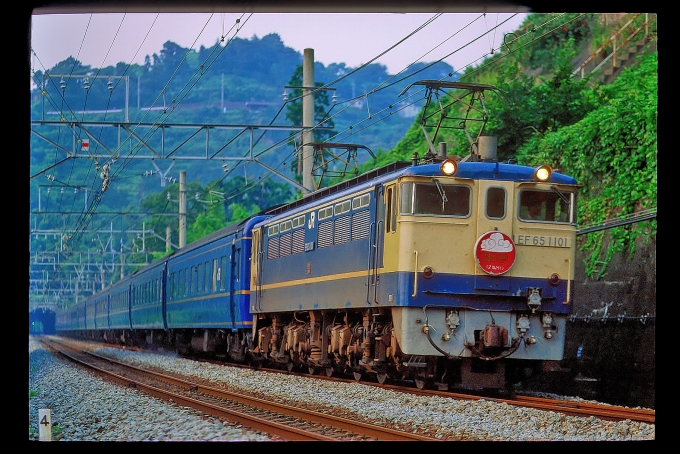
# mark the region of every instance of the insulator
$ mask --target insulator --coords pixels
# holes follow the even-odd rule
[[[107,83],[108,88],[111,92],[113,89],[113,84],[110,78]]]

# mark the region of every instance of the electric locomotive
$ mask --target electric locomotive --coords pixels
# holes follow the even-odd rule
[[[562,360],[566,320],[572,306],[577,181],[543,166],[538,169],[496,161],[493,139],[480,137],[480,161],[464,162],[443,157],[420,165],[396,164],[312,195],[288,207],[282,207],[254,226],[251,280],[251,308],[256,344],[253,354],[274,362],[334,373],[351,372],[358,380],[365,374],[374,374],[382,384],[388,376],[415,380],[419,388],[430,382],[447,389],[449,385],[480,388],[501,388],[519,372],[535,368],[537,362]]]

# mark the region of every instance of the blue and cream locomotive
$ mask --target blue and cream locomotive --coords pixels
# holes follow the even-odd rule
[[[449,159],[436,160],[424,165],[394,165],[320,193],[278,210],[254,227],[250,285],[254,330],[257,334],[255,353],[270,360],[324,370],[352,371],[358,378],[365,373],[375,374],[381,383],[387,376],[411,378],[421,387],[429,380],[446,387],[450,382],[468,387],[503,387],[508,365],[513,375],[543,360],[562,360],[566,320],[571,310],[574,266],[576,180],[542,167],[538,169],[486,160],[465,163]]]
[[[353,374],[357,379],[373,377],[382,384],[388,378],[414,380],[418,387],[501,388],[549,362],[563,359],[566,321],[572,309],[576,230],[576,181],[543,165],[537,168],[498,162],[494,138],[479,135],[474,154],[462,159],[446,156],[445,150],[411,162],[390,164],[223,229],[114,284],[110,289],[86,299],[57,317],[57,331],[64,334],[98,331],[97,338],[138,341],[218,354],[240,361],[250,361],[331,374]]]

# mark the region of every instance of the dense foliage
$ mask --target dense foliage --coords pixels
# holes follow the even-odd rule
[[[599,107],[589,112],[578,122],[541,136],[535,135],[517,150],[518,161],[528,164],[549,163],[567,173],[574,175],[583,187],[580,192],[579,221],[581,225],[596,225],[613,218],[622,217],[657,206],[657,128],[658,106],[658,53],[642,57],[639,65],[623,72],[612,84],[601,87],[597,92]],[[605,231],[589,233],[582,246],[584,250],[591,252],[586,265],[587,274],[596,277],[602,276],[613,254],[625,251],[634,252],[636,239],[640,237],[646,240],[656,235],[656,221],[609,229],[610,239],[604,252]]]
[[[463,74],[461,81],[489,84],[498,88],[497,96],[487,98],[488,118],[485,130],[470,128],[473,138],[482,133],[498,137],[498,158],[528,165],[550,164],[557,170],[575,177],[582,186],[579,194],[578,219],[580,227],[598,225],[615,218],[625,218],[646,209],[657,209],[657,163],[658,53],[642,49],[612,83],[603,84],[602,71],[579,78],[574,76],[574,62],[578,61],[578,54],[587,55],[605,42],[600,36],[611,37],[625,21],[632,20],[631,27],[643,28],[644,15],[626,15],[619,21],[593,14],[531,14],[516,34],[521,37],[507,53],[493,56],[479,67],[470,69]],[[636,240],[647,241],[656,237],[656,219],[586,234],[580,241],[580,248],[587,253],[586,270],[588,277],[596,279],[603,276],[613,255],[620,252],[634,253]],[[380,153],[366,168],[411,159],[415,151],[421,158],[427,151],[427,144],[417,120],[395,148],[388,153]],[[463,130],[442,130],[437,142],[445,141],[449,148],[449,154],[469,155],[471,145]],[[552,32],[533,40],[540,30],[552,27]],[[460,110],[448,116],[463,118],[464,111]],[[443,97],[440,103],[446,106],[451,97]],[[553,28],[558,19],[561,27]],[[432,114],[437,105],[425,114]],[[656,29],[653,21],[649,29]]]

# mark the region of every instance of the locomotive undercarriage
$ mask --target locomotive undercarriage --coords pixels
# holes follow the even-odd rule
[[[438,361],[432,358],[410,357],[401,353],[396,338],[392,333],[392,323],[388,311],[379,309],[363,311],[317,311],[271,314],[257,320],[255,346],[251,352],[253,358],[258,361],[274,363],[289,370],[307,370],[311,373],[321,372],[327,375],[353,375],[355,379],[370,378],[382,383],[388,379],[413,381],[421,388],[437,376]],[[440,376],[447,375],[443,371]]]
[[[314,311],[263,315],[258,318],[253,332],[252,349],[246,341],[250,361],[277,365],[290,371],[294,369],[329,375],[353,375],[356,380],[367,379],[383,383],[387,380],[413,382],[418,388],[433,387],[443,390],[454,387],[484,389],[503,389],[521,378],[521,372],[527,370],[526,362],[490,361],[475,357],[457,358],[442,356],[425,356],[407,355],[402,352],[393,330],[392,315],[390,309],[373,309],[361,311]],[[490,354],[495,352],[494,347],[484,349],[483,345],[479,345],[474,350]],[[532,361],[535,366],[541,361]]]

